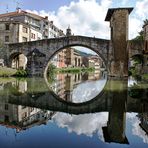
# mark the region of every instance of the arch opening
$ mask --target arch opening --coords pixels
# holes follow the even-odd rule
[[[26,68],[28,59],[27,58],[24,54],[20,53],[13,53],[10,57],[11,61],[10,59],[11,63],[10,64],[11,68],[17,69],[21,69],[25,70]]]
[[[62,100],[67,101],[65,102],[79,103],[86,102],[91,100],[97,96],[103,89],[105,85],[107,80],[106,75],[106,64],[104,60],[100,55],[92,50],[92,49],[80,46],[69,46],[60,49],[53,54],[50,59],[47,65],[46,70],[47,68],[46,75],[46,80],[48,83],[48,85],[55,94]]]

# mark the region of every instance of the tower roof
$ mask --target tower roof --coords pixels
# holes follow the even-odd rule
[[[105,21],[110,21],[111,18],[114,12],[114,11],[119,10],[128,10],[129,15],[133,9],[133,7],[126,7],[124,8],[109,8],[106,16]]]

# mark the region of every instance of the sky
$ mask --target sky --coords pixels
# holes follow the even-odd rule
[[[65,32],[66,28],[70,25],[73,34],[78,35],[85,35],[87,36],[108,39],[110,39],[110,33],[109,22],[104,21],[108,8],[127,7],[134,7],[134,9],[130,15],[129,20],[129,39],[131,39],[137,36],[139,31],[142,29],[143,21],[144,19],[148,18],[148,10],[147,12],[148,4],[148,0],[40,0],[0,0],[0,13],[4,13],[7,11],[12,12],[10,11],[15,11],[17,6],[18,6],[23,10],[25,10],[30,11],[43,16],[48,16],[50,20],[54,21],[54,24]],[[18,1],[19,5],[17,3]]]

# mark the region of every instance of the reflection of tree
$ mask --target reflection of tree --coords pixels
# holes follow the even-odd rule
[[[135,98],[140,98],[144,95],[142,95],[144,91],[139,85],[135,84],[133,86],[129,88],[128,93],[130,97]]]
[[[55,81],[55,71],[56,67],[52,64],[50,63],[48,67],[47,76],[48,74],[48,82],[51,83]]]

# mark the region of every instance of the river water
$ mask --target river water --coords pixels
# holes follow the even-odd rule
[[[94,72],[96,73],[62,74],[57,74],[52,79],[48,78],[46,82],[44,78],[37,77],[24,79],[8,78],[0,78],[0,148],[50,148],[76,148],[83,147],[87,148],[110,147],[143,147],[141,148],[148,147],[148,84],[145,82],[141,82],[130,79],[119,80],[111,78],[107,78],[105,72]]]

